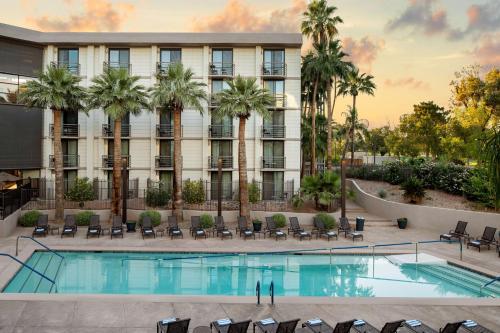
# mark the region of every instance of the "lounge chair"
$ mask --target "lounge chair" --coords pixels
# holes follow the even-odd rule
[[[74,237],[77,230],[76,220],[74,215],[66,215],[63,228],[62,227],[61,238],[66,235],[70,235],[73,237]]]
[[[295,319],[286,321],[278,322],[272,318],[268,318],[263,320],[257,321],[253,323],[254,331],[256,326],[263,333],[294,333],[296,327],[300,319]]]
[[[363,241],[363,236],[362,232],[358,232],[353,230],[349,222],[347,217],[340,217],[340,225],[338,229],[339,234],[344,231],[345,237],[345,238],[350,237],[352,237],[354,243],[354,240],[359,238]]]
[[[251,320],[247,320],[238,322],[234,322],[233,319],[227,318],[223,319],[222,319],[214,321],[210,323],[210,329],[214,328],[218,333],[246,333]]]
[[[120,216],[114,216],[112,222],[112,226],[110,234],[111,239],[114,237],[122,236],[120,237],[123,238],[123,230],[122,217]]]
[[[227,237],[233,238],[233,234],[232,233],[225,225],[224,221],[223,216],[216,216],[215,219],[215,230],[216,236],[220,236],[222,240],[223,239]]]
[[[438,333],[438,331],[435,330],[421,322],[417,320],[406,320],[403,324],[403,326],[413,332],[420,333]],[[439,333],[456,333],[460,327],[465,322],[463,321],[458,321],[460,322],[448,323],[446,324],[444,328],[440,329]]]
[[[157,333],[186,333],[188,332],[189,324],[191,319],[190,318],[181,320],[178,318],[171,317],[173,318],[168,318],[157,322]]]
[[[192,216],[191,219],[191,234],[195,239],[195,240],[199,237],[207,238],[207,235],[205,231],[201,226],[201,223],[200,216]]]
[[[101,232],[100,219],[99,215],[91,215],[86,237],[89,238],[89,236],[97,236],[99,239]]]
[[[322,220],[315,217],[313,220],[314,226],[315,224],[315,229],[314,233],[316,234],[316,238],[326,238],[329,242],[330,238],[334,238],[338,241],[338,235],[336,231],[326,229],[326,228],[323,221]]]
[[[141,227],[142,238],[144,239],[147,236],[151,236],[154,238],[156,238],[156,234],[152,224],[152,221],[150,217],[148,216],[144,216],[142,220]]]
[[[480,252],[482,246],[487,246],[488,250],[490,249],[490,245],[495,241],[496,228],[491,227],[487,226],[484,230],[483,234],[481,238],[476,240],[470,240],[467,244],[467,249],[470,246],[477,248]]]
[[[453,239],[458,239],[461,241],[464,237],[468,236],[468,234],[465,230],[468,223],[469,222],[462,221],[458,221],[455,230],[451,230],[447,233],[443,234],[440,235],[440,240],[447,240],[449,241]]]
[[[304,229],[300,227],[300,225],[299,221],[297,217],[289,217],[290,226],[288,229],[288,233],[289,235],[291,230],[292,232],[294,237],[298,237],[301,240],[305,238],[307,238],[311,241],[312,236],[310,232],[305,231]]]
[[[400,320],[389,322],[386,323],[380,331],[370,324],[369,323],[362,320],[356,320],[353,324],[352,329],[360,333],[396,333],[399,328],[401,327],[404,322],[404,320]]]
[[[352,327],[355,320],[351,320],[343,322],[340,322],[336,324],[335,328],[332,327],[327,323],[321,319],[317,318],[306,321],[302,325],[302,327],[306,327],[315,333],[349,333]]]
[[[463,321],[461,328],[467,332],[478,333],[476,332],[485,333],[493,333],[495,332],[479,324],[472,320],[468,320],[464,322]]]
[[[248,226],[247,220],[245,216],[239,216],[238,218],[238,222],[237,233],[239,232],[240,237],[243,237],[244,239],[252,237],[255,239],[255,234]]]
[[[273,217],[265,217],[266,221],[267,228],[266,232],[270,234],[268,235],[271,237],[275,237],[276,239],[277,242],[279,238],[283,238],[287,239],[287,235],[284,232],[277,228],[275,223]]]
[[[179,228],[177,220],[177,218],[174,214],[174,216],[168,216],[168,236],[169,234],[172,240],[175,237],[179,237],[183,238],[183,234],[181,229]]]
[[[42,236],[46,237],[48,235],[49,229],[48,219],[48,215],[40,215],[37,220],[35,227],[32,234],[33,237],[38,236]]]

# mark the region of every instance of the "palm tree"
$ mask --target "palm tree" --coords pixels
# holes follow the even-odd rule
[[[112,215],[120,215],[122,190],[121,185],[122,154],[121,151],[121,129],[122,119],[128,114],[139,115],[143,109],[149,109],[148,98],[145,87],[136,83],[140,80],[140,76],[130,76],[128,70],[123,68],[119,69],[110,68],[100,75],[92,79],[93,84],[89,89],[87,109],[93,109],[102,108],[105,114],[109,116],[114,122],[113,137],[114,137],[113,168]]]
[[[373,81],[374,77],[365,73],[360,74],[359,69],[355,68],[347,72],[349,73],[340,81],[339,86],[339,94],[344,96],[350,94],[353,98],[351,110],[357,114],[356,101],[358,94],[362,93],[370,95],[374,95],[374,90],[377,88]],[[354,155],[354,144],[352,144],[351,149],[351,160],[350,164],[353,165]],[[354,142],[354,133],[355,132],[351,131],[351,142]]]
[[[54,137],[54,160],[55,182],[55,216],[56,222],[62,222],[64,215],[64,185],[63,162],[61,137],[62,125],[62,112],[77,112],[83,109],[82,102],[86,96],[86,90],[82,87],[78,85],[81,79],[73,74],[65,68],[59,68],[51,65],[46,68],[46,71],[39,74],[38,80],[28,81],[20,90],[19,101],[30,107],[48,108],[52,109],[54,121],[53,127]]]
[[[204,88],[206,84],[192,80],[195,73],[190,69],[184,69],[182,63],[170,64],[167,71],[159,75],[157,82],[151,90],[151,103],[154,108],[161,108],[173,110],[174,120],[174,173],[173,189],[174,193],[173,208],[173,213],[178,220],[182,220],[183,201],[182,200],[182,168],[181,145],[181,114],[186,107],[190,107],[202,113],[204,110],[201,102],[207,99],[207,94]]]
[[[305,170],[305,161],[309,158],[311,154],[312,120],[310,116],[303,115],[301,122],[301,135],[302,155],[301,178],[303,177]],[[315,150],[317,155],[321,158],[324,158],[326,154],[326,141],[327,141],[325,128],[327,125],[327,120],[323,115],[317,114],[315,124],[316,122],[316,146]]]
[[[342,114],[346,117],[345,124],[345,128],[346,140],[345,145],[343,149],[342,155],[342,159],[344,159],[349,143],[351,146],[351,166],[353,162],[353,155],[355,144],[355,137],[362,138],[364,133],[368,130],[368,121],[365,119],[359,119],[359,115],[356,109],[351,108],[353,107],[348,107],[348,111]]]
[[[304,35],[312,38],[315,43],[326,43],[328,39],[338,34],[337,24],[344,22],[339,16],[332,16],[337,9],[335,6],[328,6],[327,0],[314,0],[309,3],[306,12],[303,13],[304,19],[301,25],[301,30]]]
[[[490,180],[493,185],[493,189],[495,194],[495,209],[499,210],[498,209],[500,204],[500,129],[493,128],[492,132],[487,138],[482,148],[481,153],[486,161],[488,166],[489,176]]]
[[[233,82],[228,82],[229,87],[216,95],[216,99],[219,106],[212,112],[214,116],[220,118],[226,116],[239,118],[239,131],[238,135],[239,143],[238,153],[239,185],[240,215],[249,218],[249,206],[248,189],[247,172],[246,155],[245,134],[246,122],[253,112],[258,114],[265,118],[271,116],[268,109],[272,104],[274,99],[266,90],[259,87],[255,78],[244,78],[238,75]]]

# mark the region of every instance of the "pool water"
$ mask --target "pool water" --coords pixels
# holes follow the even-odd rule
[[[500,297],[500,283],[491,284],[480,293],[480,286],[492,279],[445,263],[409,263],[397,264],[382,256],[350,255],[336,255],[252,254],[166,253],[113,252],[59,252],[64,256],[64,260],[49,252],[35,251],[26,263],[57,282],[55,286],[26,268],[21,268],[2,292],[11,293],[128,294],[216,295],[254,296],[257,280],[261,283],[263,295],[267,295],[272,280],[276,296],[384,297]]]

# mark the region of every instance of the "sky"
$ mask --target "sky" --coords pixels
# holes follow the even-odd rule
[[[360,96],[357,101],[360,118],[366,119],[371,127],[397,124],[401,115],[411,112],[414,104],[424,101],[432,101],[448,109],[450,96],[450,82],[454,77],[454,73],[466,65],[479,64],[484,66],[484,71],[493,67],[500,67],[500,0],[329,0],[329,4],[338,8],[336,13],[345,23],[338,25],[340,40],[351,61],[362,71],[373,75],[377,88],[374,96]],[[0,0],[0,22],[45,31],[119,31],[184,32],[189,31],[214,32],[299,32],[300,20],[309,0],[78,0]],[[335,121],[343,122],[342,114],[351,102],[351,98],[340,98],[334,112]],[[304,51],[310,44],[305,40]]]

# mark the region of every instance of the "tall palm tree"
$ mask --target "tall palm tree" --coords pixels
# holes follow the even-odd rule
[[[37,80],[27,82],[21,89],[19,97],[20,102],[25,104],[30,107],[48,108],[52,109],[54,121],[53,125],[54,145],[55,196],[55,216],[56,222],[62,222],[64,215],[64,185],[63,162],[61,137],[62,125],[62,112],[77,112],[83,109],[82,102],[86,96],[86,90],[82,87],[78,85],[81,79],[73,74],[66,68],[58,68],[52,65],[47,67],[45,72],[40,73]]]
[[[182,169],[181,146],[181,114],[185,107],[189,107],[203,113],[204,109],[201,102],[208,99],[205,89],[206,84],[199,82],[193,80],[194,72],[190,69],[184,69],[182,63],[176,63],[170,65],[165,73],[160,74],[156,83],[151,90],[151,105],[155,108],[173,109],[174,121],[174,176],[173,189],[174,193],[173,210],[173,215],[177,216],[178,220],[182,220],[182,211],[183,207],[182,196]]]
[[[246,122],[253,112],[256,113],[267,119],[270,115],[268,108],[272,105],[274,98],[269,94],[267,90],[259,87],[255,78],[244,78],[238,75],[233,82],[228,82],[229,87],[216,95],[216,99],[219,106],[212,112],[214,116],[220,118],[226,116],[239,118],[239,130],[238,137],[239,141],[238,156],[239,182],[240,215],[249,218],[249,206],[248,189],[247,172],[246,153],[245,136]]]
[[[356,102],[357,96],[361,93],[370,95],[374,95],[374,90],[376,89],[376,85],[373,81],[374,77],[365,73],[360,74],[359,69],[355,68],[350,70],[340,82],[339,85],[339,94],[344,96],[349,95],[353,96],[353,100],[351,109],[357,113]],[[352,144],[351,149],[351,159],[350,164],[353,165],[354,155],[354,144]],[[351,142],[354,142],[354,132],[351,132]]]
[[[345,145],[343,149],[342,155],[342,159],[344,159],[346,154],[348,145],[351,144],[351,166],[353,162],[353,155],[355,144],[355,137],[362,138],[364,133],[366,133],[368,126],[368,120],[364,119],[359,119],[359,115],[357,110],[349,106],[348,111],[343,113],[346,119],[345,122],[345,128],[344,132],[346,135],[346,140]]]
[[[130,76],[128,70],[123,68],[119,69],[110,68],[100,75],[92,79],[93,84],[89,89],[89,93],[87,105],[87,109],[93,109],[102,108],[105,114],[109,116],[114,122],[113,137],[114,142],[113,161],[113,170],[112,215],[120,215],[122,190],[121,185],[122,154],[121,151],[121,131],[122,119],[128,114],[139,115],[143,109],[149,109],[148,98],[145,87],[138,84],[140,76]]]
[[[333,6],[328,6],[327,0],[314,0],[309,3],[306,12],[303,13],[304,19],[301,25],[301,30],[304,35],[312,38],[315,43],[326,43],[328,39],[338,34],[337,24],[344,22],[339,16],[333,16],[337,8]]]

